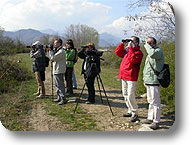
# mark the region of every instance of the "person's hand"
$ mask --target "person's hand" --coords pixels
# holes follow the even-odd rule
[[[144,82],[144,87],[147,88],[147,86]]]

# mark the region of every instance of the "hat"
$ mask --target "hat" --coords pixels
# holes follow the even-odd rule
[[[39,41],[37,41],[33,43],[32,46],[38,45],[39,47],[41,45]]]
[[[86,46],[91,47],[94,49],[95,49],[95,44],[93,43],[87,43]]]

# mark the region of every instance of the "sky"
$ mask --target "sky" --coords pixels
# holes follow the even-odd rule
[[[71,24],[85,24],[96,29],[100,33],[106,32],[119,37],[123,37],[124,33],[124,29],[128,29],[129,25],[125,18],[127,14],[127,0],[0,0],[0,26],[3,27],[7,31],[15,31],[21,29],[26,29],[30,28],[40,30],[49,29],[53,29],[53,30],[61,33],[65,31],[66,27],[67,27]]]

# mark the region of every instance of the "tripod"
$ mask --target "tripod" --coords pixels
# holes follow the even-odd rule
[[[51,90],[52,100],[54,98],[53,89],[53,62],[51,62],[51,81],[52,79],[51,84],[52,92]]]
[[[99,90],[101,101],[103,105],[103,103],[102,96],[100,87],[100,83],[101,83],[103,91],[105,96],[110,110],[113,116],[114,116],[113,112],[111,108],[111,106],[108,99],[104,86],[101,78],[99,72],[97,75],[97,82]],[[82,96],[84,89],[86,85],[87,81],[85,81],[85,82],[82,89],[76,104],[76,106],[74,110],[74,114],[75,113],[78,106],[79,100],[80,102],[80,97]],[[95,66],[96,68],[96,65]]]

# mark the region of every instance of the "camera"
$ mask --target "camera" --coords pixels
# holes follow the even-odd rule
[[[33,49],[35,49],[35,46],[33,45],[31,46],[26,46],[26,48]]]
[[[127,43],[133,40],[129,39],[122,39],[123,44],[124,43]]]
[[[81,48],[85,49],[89,47],[87,45],[83,45],[82,44]]]
[[[99,57],[103,55],[103,52],[102,51],[92,50],[89,50],[85,51],[85,54],[88,56],[99,56]]]
[[[48,49],[53,50],[53,45],[51,44],[47,45],[45,45],[45,48],[47,49],[50,48]]]

